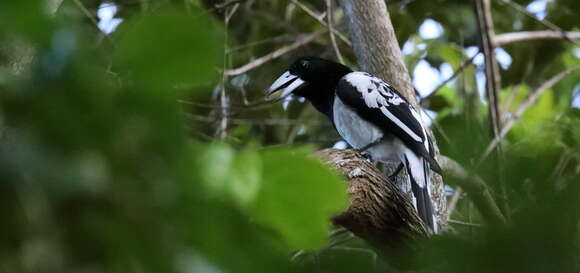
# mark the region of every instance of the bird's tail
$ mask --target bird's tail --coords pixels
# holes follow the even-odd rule
[[[430,169],[429,162],[425,159],[416,155],[411,150],[407,150],[404,154],[405,166],[409,175],[412,191],[415,198],[415,204],[418,214],[433,234],[437,234],[438,230],[437,223],[435,219],[433,206],[430,191]]]

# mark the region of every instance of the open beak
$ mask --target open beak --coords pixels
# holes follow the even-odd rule
[[[305,82],[297,76],[292,74],[288,71],[283,74],[271,85],[266,94],[268,98],[274,93],[280,89],[284,89],[280,97],[284,97],[291,93],[296,89],[304,84]]]

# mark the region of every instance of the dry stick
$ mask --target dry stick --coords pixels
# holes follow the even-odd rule
[[[228,116],[228,98],[226,92],[226,85],[227,75],[223,72],[220,94],[220,100],[221,112],[220,121],[218,129],[218,134],[220,139],[223,140],[227,138]],[[230,20],[235,13],[239,7],[239,3],[237,3],[231,8],[226,8],[224,18],[225,32],[223,64],[224,72],[227,66],[228,54],[228,28]]]
[[[453,211],[454,211],[463,191],[461,187],[457,186],[455,191],[453,195],[448,204],[448,208],[447,206],[448,212],[447,211],[448,221],[450,217]]]
[[[481,38],[481,46],[483,50],[485,61],[486,89],[489,110],[488,111],[492,135],[495,139],[499,135],[501,126],[498,92],[500,88],[500,78],[497,61],[494,54],[494,48],[492,42],[494,35],[494,30],[491,12],[491,0],[476,0],[475,3],[476,14]],[[501,192],[502,199],[501,206],[505,217],[509,219],[510,211],[509,205],[507,201],[507,190],[504,182],[502,178],[502,164],[500,163],[502,156],[502,152],[501,145],[496,145],[497,159],[495,163],[498,170],[498,175],[499,185]]]
[[[576,44],[578,44],[579,43],[575,41],[569,37],[567,35],[562,29],[553,23],[545,19],[541,19],[537,17],[537,16],[531,13],[524,7],[519,4],[514,2],[510,0],[502,0],[500,1],[508,5],[517,11],[529,17],[547,27],[562,34],[566,40],[567,40]]]
[[[501,141],[513,126],[530,106],[546,91],[556,84],[562,79],[569,74],[576,70],[580,69],[580,65],[569,68],[554,76],[544,83],[531,93],[531,94],[519,107],[513,115],[511,119],[503,126],[499,135],[490,142],[481,158],[480,157],[479,163],[485,160],[491,152]]]
[[[231,76],[239,75],[245,73],[262,65],[268,62],[296,49],[313,41],[321,35],[327,31],[320,31],[310,34],[309,34],[291,44],[286,45],[268,54],[258,58],[240,67],[233,69],[229,69],[224,71],[224,75]]]
[[[324,13],[319,15],[314,11],[310,9],[306,6],[297,0],[291,0],[292,2],[293,3],[299,7],[309,15],[312,17],[321,24],[326,27],[330,29],[327,23],[323,20],[324,16]],[[332,33],[333,33],[337,36],[346,44],[350,47],[352,47],[352,44],[350,40],[337,30],[333,28],[331,29]]]
[[[526,31],[514,32],[498,34],[493,37],[493,45],[496,47],[500,47],[506,44],[524,41],[533,40],[546,40],[563,39],[580,40],[580,32],[568,32],[548,30],[544,30],[542,31]]]
[[[232,124],[259,124],[276,126],[301,125],[305,125],[325,127],[326,126],[330,127],[331,125],[327,123],[314,120],[310,121],[306,120],[279,119],[248,119],[236,118],[232,118],[228,120]],[[215,120],[209,117],[201,115],[191,114],[184,114],[188,118],[196,121],[207,122],[214,122]]]
[[[474,223],[470,223],[462,221],[455,220],[451,219],[449,219],[448,222],[450,223],[462,225],[474,227],[482,227],[482,225],[480,224]]]
[[[482,215],[491,222],[500,225],[505,225],[506,221],[502,212],[498,206],[486,184],[479,176],[471,174],[458,163],[452,159],[442,155],[439,155],[438,160],[445,173],[462,181],[461,187],[465,189],[471,197],[474,203],[477,203]]]
[[[463,62],[461,66],[448,78],[442,82],[437,86],[436,86],[432,92],[420,100],[423,101],[427,100],[437,93],[437,91],[443,87],[448,83],[459,75],[465,68],[473,63],[474,58],[478,55],[479,55],[479,51],[475,54],[469,59]]]
[[[492,128],[493,135],[496,136],[499,132],[501,126],[499,122],[498,95],[499,83],[499,75],[497,69],[497,62],[494,55],[494,49],[492,43],[492,37],[494,36],[493,25],[491,18],[491,9],[489,0],[476,0],[475,2],[477,18],[481,39],[481,45],[485,58],[486,90],[489,107],[489,117]]]
[[[332,0],[326,0],[327,12],[327,18],[328,22],[327,23],[331,40],[335,53],[336,54],[338,59],[341,64],[344,64],[344,60],[337,45],[335,35],[334,33],[333,20]]]

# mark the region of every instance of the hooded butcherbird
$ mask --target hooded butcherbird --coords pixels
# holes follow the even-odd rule
[[[434,157],[432,144],[418,113],[401,94],[390,85],[379,78],[365,72],[354,71],[339,63],[315,57],[301,57],[270,86],[268,96],[277,91],[283,89],[281,98],[291,94],[305,98],[320,112],[327,116],[344,140],[373,160],[384,161],[399,161],[405,166],[410,178],[411,187],[414,197],[414,204],[420,217],[433,233],[437,233],[437,223],[434,214],[430,191],[430,168],[439,173],[441,169]]]

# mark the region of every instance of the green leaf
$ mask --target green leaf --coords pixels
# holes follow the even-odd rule
[[[446,44],[438,46],[437,46],[433,48],[434,53],[440,56],[443,61],[446,62],[450,63],[454,69],[458,69],[461,64],[462,64],[464,57],[462,50],[456,46],[452,44]]]
[[[543,150],[555,148],[556,144],[554,140],[558,138],[559,132],[552,127],[556,112],[554,108],[554,101],[552,91],[548,90],[538,99],[534,105],[530,107],[512,129],[510,135],[510,139],[515,143],[517,143],[522,153],[535,153]]]
[[[202,83],[210,81],[215,78],[218,64],[223,54],[221,32],[215,22],[205,15],[190,16],[184,12],[173,9],[164,9],[151,14],[146,14],[132,18],[121,25],[116,59],[120,66],[126,68],[134,76],[135,83],[141,87],[150,89],[169,88],[179,84],[190,83]]]
[[[244,151],[237,154],[232,166],[232,170],[229,177],[228,187],[227,188],[231,197],[242,207],[246,207],[255,201],[260,189],[262,181],[262,161],[259,155],[255,152],[248,151]]]
[[[235,153],[233,149],[226,144],[211,144],[199,155],[200,164],[199,168],[201,178],[209,197],[217,197],[224,196],[226,193],[227,184],[230,183],[229,179],[231,174],[232,166],[234,162]]]
[[[25,0],[9,1],[0,1],[0,35],[2,32],[13,33],[30,38],[34,41],[47,41],[51,34],[50,30],[52,23],[48,18],[48,12],[45,8],[45,1],[35,0]]]
[[[309,152],[302,150],[278,149],[262,152],[263,166],[263,182],[259,196],[254,208],[255,217],[260,222],[278,231],[292,249],[313,249],[321,247],[326,241],[330,225],[330,217],[346,208],[347,198],[345,184],[339,176],[326,165],[314,158]]]

